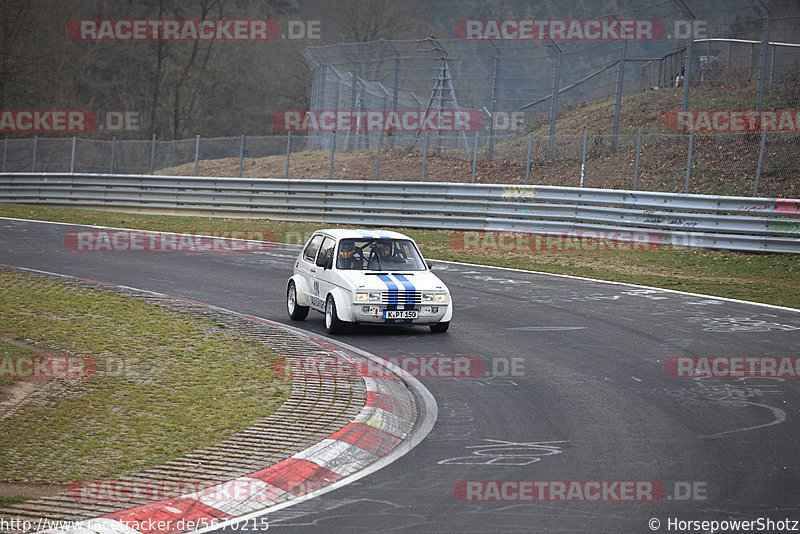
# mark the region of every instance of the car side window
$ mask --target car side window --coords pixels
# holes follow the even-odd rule
[[[323,235],[315,235],[308,244],[305,249],[303,253],[303,259],[308,262],[314,263],[316,256],[323,238]]]
[[[329,237],[326,237],[319,250],[318,259],[323,259],[323,258],[327,261],[332,258],[333,252],[335,245],[335,240]]]

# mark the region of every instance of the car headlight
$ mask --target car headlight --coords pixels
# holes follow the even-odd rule
[[[433,302],[434,300],[434,294],[432,293],[422,293],[422,302]]]
[[[434,297],[435,298],[435,302],[440,303],[446,303],[448,300],[448,295],[445,293],[436,293]]]
[[[355,297],[355,302],[375,302],[379,303],[381,300],[381,296],[379,292],[356,292]]]

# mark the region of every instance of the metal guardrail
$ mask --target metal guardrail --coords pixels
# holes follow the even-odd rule
[[[143,212],[235,217],[273,217],[285,220],[334,224],[365,225],[544,234],[576,234],[637,241],[637,234],[648,241],[686,246],[751,251],[800,253],[800,200],[697,195],[565,187],[386,181],[346,181],[54,173],[0,173],[0,202],[27,203],[101,209],[118,208]]]

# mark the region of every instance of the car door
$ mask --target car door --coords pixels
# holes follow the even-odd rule
[[[327,295],[332,288],[332,271],[334,263],[334,256],[336,240],[329,236],[325,236],[318,253],[315,265],[315,272],[313,273],[314,283],[314,295],[320,299],[323,310],[325,301]],[[323,265],[329,265],[332,267],[326,269]]]
[[[324,300],[321,301],[319,295],[319,284],[316,278],[317,270],[320,269],[315,263],[321,245],[325,237],[321,234],[315,234],[309,241],[296,265],[296,272],[304,278],[309,295],[308,304],[313,308],[320,310],[324,309]]]

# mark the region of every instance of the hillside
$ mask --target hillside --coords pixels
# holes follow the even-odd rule
[[[663,118],[669,110],[680,109],[681,93],[677,88],[665,89],[624,97],[620,122],[620,137],[614,151],[611,136],[613,97],[590,103],[582,103],[562,112],[557,124],[558,140],[554,158],[548,162],[546,154],[548,124],[529,124],[535,136],[530,183],[541,185],[580,186],[583,130],[590,130],[584,187],[628,189],[633,187],[637,129],[642,126],[644,134],[640,160],[639,189],[658,191],[684,192],[688,136],[669,132]],[[760,135],[698,134],[695,138],[690,193],[752,196],[760,148]],[[758,189],[759,196],[800,198],[800,184],[796,178],[800,159],[800,138],[795,133],[768,136],[763,169]],[[525,131],[496,143],[494,161],[487,161],[487,149],[479,149],[476,183],[524,184],[528,137]],[[462,150],[428,153],[426,180],[464,182],[471,181],[472,161]],[[422,173],[422,148],[384,150],[381,155],[381,179],[418,181]],[[692,89],[691,109],[755,109],[754,92]],[[375,180],[376,151],[336,152],[333,175],[335,179]],[[330,152],[325,151],[293,152],[290,163],[290,178],[327,179],[329,175]],[[283,177],[285,173],[285,155],[245,159],[242,171],[244,177]],[[237,176],[238,158],[199,161],[198,173],[207,176]],[[160,170],[161,174],[190,175],[194,169],[193,163]],[[784,104],[778,95],[770,95],[771,109],[781,109]]]

